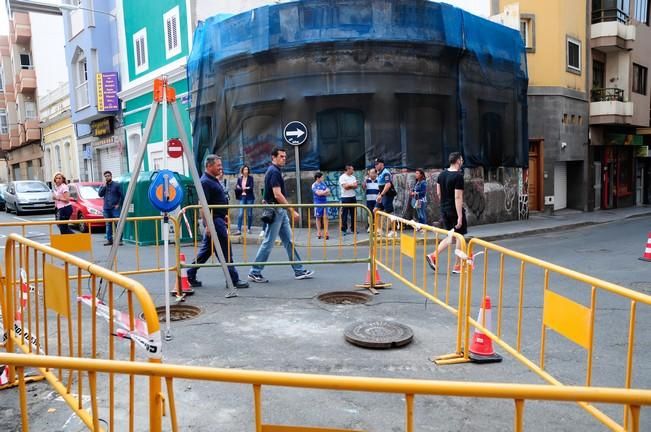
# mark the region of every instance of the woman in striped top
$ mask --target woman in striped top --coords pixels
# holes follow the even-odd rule
[[[367,176],[365,180],[362,184],[363,189],[365,190],[366,200],[366,205],[372,213],[374,211],[377,200],[377,196],[379,193],[379,186],[377,178],[377,172],[374,168],[370,168],[367,172]],[[369,228],[372,222],[369,219]],[[369,230],[367,228],[367,233]]]

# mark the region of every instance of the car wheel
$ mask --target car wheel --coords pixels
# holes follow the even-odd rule
[[[77,216],[78,221],[79,221],[77,225],[78,231],[82,233],[87,233],[90,228],[89,223],[84,223],[83,220],[83,215],[80,211]]]
[[[24,212],[20,209],[19,205],[16,202],[15,207],[15,212],[17,216],[19,216],[23,215]]]
[[[11,212],[10,208],[8,204],[5,204],[5,212],[10,214]]]

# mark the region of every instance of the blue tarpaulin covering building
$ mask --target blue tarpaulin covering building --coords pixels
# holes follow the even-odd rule
[[[305,170],[341,169],[344,163],[352,163],[359,169],[380,155],[393,167],[441,167],[447,165],[447,155],[452,151],[462,150],[467,166],[496,166],[526,167],[528,159],[527,119],[527,79],[525,49],[519,32],[443,3],[415,0],[397,2],[388,0],[306,0],[262,7],[231,17],[217,16],[200,23],[195,33],[192,51],[187,65],[192,94],[193,142],[198,161],[211,151],[223,156],[226,173],[235,173],[244,162],[255,172],[263,171],[272,146],[283,145],[282,128],[288,121],[299,120],[309,126],[309,140],[300,147],[301,168]]]

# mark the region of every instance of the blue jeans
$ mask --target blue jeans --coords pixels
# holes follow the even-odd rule
[[[118,208],[103,209],[103,217],[107,219],[110,218],[119,218],[121,210],[118,206]],[[107,241],[113,241],[113,232],[112,228],[113,222],[106,222],[106,237]]]
[[[257,263],[263,263],[267,261],[275,243],[276,238],[279,236],[282,243],[287,253],[289,259],[293,261],[302,261],[298,252],[295,248],[291,240],[292,232],[289,217],[285,209],[275,209],[275,215],[274,222],[267,227],[264,239],[257,253],[254,261]],[[264,265],[257,264],[251,267],[250,274],[261,275]],[[291,264],[295,273],[303,271],[304,267],[300,264]]]
[[[56,220],[69,220],[72,213],[72,205],[68,205],[61,208],[57,209],[56,216]],[[61,234],[73,234],[73,232],[70,228],[68,224],[58,224],[58,227]]]
[[[350,217],[350,227],[351,231],[356,232],[356,208],[344,207],[342,209],[341,224],[341,228],[342,232],[346,232],[348,227],[348,220]],[[356,197],[341,197],[341,204],[352,204],[356,203]]]
[[[252,208],[246,209],[247,224],[247,228],[251,230],[253,214]],[[244,213],[245,208],[240,208],[238,218],[238,231],[242,230],[243,219]],[[244,205],[249,204],[254,204],[254,197],[243,196],[240,201],[240,204]]]
[[[416,209],[417,215],[417,219],[420,224],[426,224],[427,220],[426,211],[426,207],[424,203],[421,203],[421,207],[420,207]]]
[[[220,218],[215,218],[214,223],[221,249],[225,259],[229,262],[233,261],[232,249],[229,249],[227,229],[224,219]],[[204,234],[201,245],[193,264],[203,264],[211,257],[211,246],[212,242],[210,236]],[[239,276],[237,270],[232,266],[228,266],[228,270],[233,283],[237,283],[239,280]],[[190,280],[196,280],[196,275],[199,269],[197,268],[189,268],[187,272],[188,278]]]

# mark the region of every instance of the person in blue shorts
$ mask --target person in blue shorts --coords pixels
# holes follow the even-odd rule
[[[312,185],[313,199],[314,204],[323,204],[327,203],[327,196],[331,195],[327,186],[324,182],[323,175],[320,171],[314,175],[315,181]],[[328,228],[328,220],[327,209],[324,207],[315,207],[315,214],[317,230],[317,236],[320,240],[324,235],[326,240],[329,239]]]

